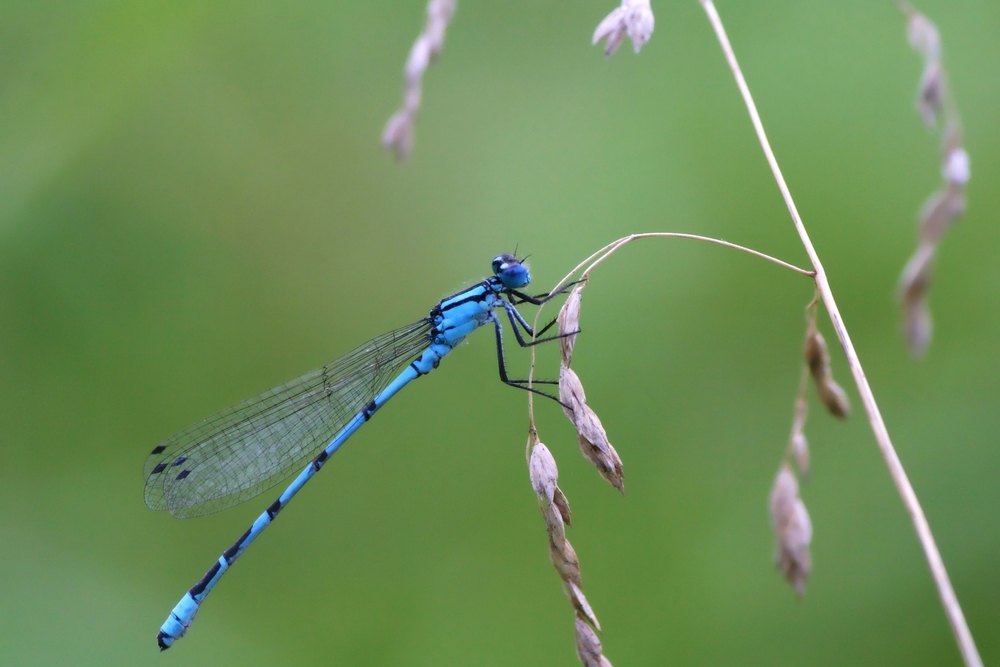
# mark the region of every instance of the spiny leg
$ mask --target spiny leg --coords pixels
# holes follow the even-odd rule
[[[528,295],[513,289],[507,291],[521,300],[517,304],[526,302],[535,305],[541,305],[554,298],[564,293],[571,287],[584,281],[579,280],[568,283],[553,293],[545,293],[535,296]]]
[[[502,302],[512,325],[513,330],[518,342],[521,347],[530,347],[538,344],[571,336],[581,332],[579,330],[556,335],[531,341],[525,341],[521,334],[518,323],[522,326],[528,334],[533,336],[542,334],[550,328],[557,320],[553,320],[546,325],[535,334],[532,330],[530,326],[519,312],[514,305],[506,302]]]
[[[501,381],[510,386],[528,391],[553,400],[565,407],[569,408],[556,397],[527,385],[528,380],[513,380],[508,378],[503,350],[502,331],[501,320],[491,313],[493,322],[495,326],[497,350],[499,373]],[[554,381],[533,381],[542,384],[558,384]]]

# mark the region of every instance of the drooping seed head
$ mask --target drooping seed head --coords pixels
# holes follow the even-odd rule
[[[572,289],[560,311],[557,320],[559,328],[561,353],[563,365],[568,367],[571,363],[573,350],[575,345],[576,333],[579,329],[579,323],[583,289],[587,286],[581,282]]]
[[[804,433],[800,431],[793,435],[792,440],[792,447],[797,467],[801,475],[807,476],[809,472],[810,459],[810,455],[808,446],[808,442]]]
[[[601,630],[600,624],[587,600],[579,586],[569,581],[566,586],[567,595],[576,611],[597,630]]]
[[[933,324],[927,300],[927,295],[933,274],[936,245],[932,243],[922,242],[908,262],[900,278],[898,296],[903,312],[903,331],[909,352],[913,358],[918,359],[924,355],[932,338]]]
[[[569,541],[564,538],[559,545],[550,539],[549,542],[550,558],[557,572],[564,581],[575,583],[578,587],[582,586],[579,561],[575,551]]]
[[[931,60],[939,60],[941,56],[941,44],[939,32],[934,23],[925,16],[911,9],[907,26],[907,37],[912,47],[926,59]]]
[[[605,50],[605,55],[609,57],[616,52],[626,36],[632,40],[635,52],[638,53],[643,45],[649,41],[654,28],[655,20],[648,0],[622,0],[622,4],[604,18],[593,33],[592,44],[596,44],[602,39],[606,39]]]
[[[846,393],[832,378],[828,348],[823,337],[813,325],[808,329],[804,349],[804,356],[814,380],[818,395],[821,401],[830,413],[841,419],[846,419],[850,412],[850,406]]]
[[[943,111],[944,98],[942,72],[941,64],[936,60],[930,60],[925,66],[918,88],[918,96],[917,105],[919,113],[927,126],[933,128],[936,124],[938,116]]]
[[[585,667],[612,667],[611,663],[604,657],[601,643],[594,630],[588,623],[578,616],[575,625],[576,647],[578,658]]]
[[[780,469],[770,496],[770,509],[772,524],[776,537],[776,548],[775,557],[776,563],[799,596],[803,596],[811,568],[810,544],[812,535],[812,528],[808,513],[799,495],[798,482],[787,464]]]

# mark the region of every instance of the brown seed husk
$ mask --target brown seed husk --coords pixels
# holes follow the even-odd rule
[[[576,647],[578,658],[585,667],[612,667],[611,663],[604,657],[601,643],[592,627],[584,620],[578,616],[575,625]]]
[[[912,357],[919,359],[923,356],[932,338],[932,320],[927,300],[927,295],[933,274],[935,250],[935,245],[922,242],[907,264],[900,279],[899,297],[903,312],[903,330],[908,350]]]
[[[846,419],[850,411],[849,401],[843,389],[833,380],[830,365],[830,358],[827,346],[823,337],[814,326],[810,326],[806,338],[804,349],[805,359],[814,380],[819,398],[830,413],[841,419]]]
[[[579,329],[579,320],[583,289],[587,286],[582,282],[572,289],[560,311],[557,319],[560,335],[566,336],[560,339],[562,362],[566,367],[570,365],[576,338],[576,333]]]
[[[529,462],[529,472],[533,488],[538,496],[540,508],[545,519],[550,540],[555,544],[562,544],[565,540],[565,524],[569,523],[570,511],[568,501],[557,485],[558,472],[555,461],[547,447],[542,442],[536,442],[532,450]]]
[[[586,403],[586,396],[581,382],[575,372],[567,366],[563,365],[560,369],[559,384],[559,398],[563,406],[563,412],[575,427],[577,420],[577,415],[582,413],[582,408]]]
[[[619,491],[624,492],[623,485],[623,464],[616,451],[608,440],[606,433],[596,413],[588,406],[583,405],[583,414],[577,426],[578,432],[578,440],[581,451],[588,460],[596,466],[601,475]]]
[[[577,612],[595,628],[599,631],[601,630],[600,624],[582,591],[576,584],[569,582],[566,586],[567,595]]]
[[[920,114],[927,127],[932,127],[936,125],[938,116],[943,110],[943,86],[940,62],[931,59],[926,64],[920,80],[917,106]]]
[[[775,559],[779,568],[800,598],[804,594],[806,585],[811,569],[811,560],[810,545],[812,534],[812,527],[806,508],[799,495],[798,483],[790,467],[786,464],[779,470],[770,497],[770,509],[772,524],[776,537],[776,546]]]
[[[531,451],[529,463],[529,474],[533,488],[540,499],[552,500],[557,486],[558,471],[555,460],[548,449],[543,443],[536,441]]]
[[[575,551],[569,541],[564,538],[558,545],[550,538],[549,543],[550,558],[555,568],[560,576],[564,581],[573,583],[582,588],[579,561]]]
[[[623,466],[620,458],[608,439],[606,432],[597,415],[586,403],[586,397],[578,375],[571,369],[563,365],[560,370],[559,388],[560,400],[565,406],[563,411],[574,425],[578,433],[578,440],[582,453],[598,470],[603,477],[620,491],[623,491]]]
[[[558,509],[562,519],[566,526],[571,526],[571,519],[572,515],[568,500],[559,487],[556,487],[552,501],[554,506]]]
[[[843,420],[849,416],[850,410],[850,405],[846,392],[828,375],[824,383],[817,384],[818,395],[821,401],[830,413],[836,417]]]

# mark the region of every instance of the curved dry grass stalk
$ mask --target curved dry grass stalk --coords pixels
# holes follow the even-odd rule
[[[761,146],[789,212],[796,230],[814,268],[817,287],[843,349],[863,403],[877,443],[902,500],[910,515],[965,664],[969,667],[982,667],[982,662],[926,518],[918,499],[892,443],[874,396],[835,299],[823,266],[799,214],[767,137],[751,94],[721,20],[712,0],[700,0],[716,35],[743,98]]]

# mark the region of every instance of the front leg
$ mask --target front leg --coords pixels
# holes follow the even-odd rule
[[[541,305],[558,296],[564,293],[571,287],[582,282],[582,280],[579,280],[568,283],[552,293],[545,293],[535,296],[528,295],[513,289],[507,291],[521,300],[514,305],[527,302],[536,305]]]
[[[552,395],[533,388],[527,385],[528,380],[517,380],[508,378],[505,362],[502,337],[502,326],[500,320],[496,317],[495,313],[491,313],[491,318],[495,326],[496,339],[499,373],[501,381],[509,386],[519,388],[545,397],[555,401],[565,408],[569,408],[556,397]],[[535,383],[546,384],[558,384],[554,381],[537,381],[536,379]]]
[[[526,320],[519,312],[514,305],[505,301],[501,301],[504,307],[510,320],[516,338],[521,347],[529,347],[541,343],[547,342],[574,335],[581,332],[579,330],[539,339],[528,342],[522,336],[518,325],[519,323],[530,336],[542,335],[554,325],[558,318],[553,319],[536,333],[532,329]]]

